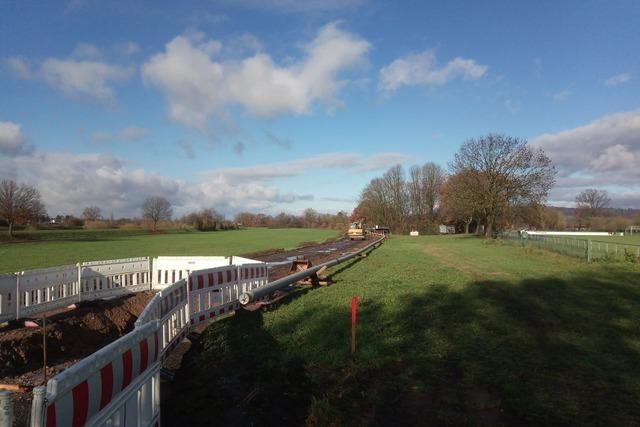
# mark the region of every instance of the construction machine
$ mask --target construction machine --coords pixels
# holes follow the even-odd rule
[[[350,240],[366,240],[366,225],[363,219],[361,219],[351,223],[348,230],[347,234]]]

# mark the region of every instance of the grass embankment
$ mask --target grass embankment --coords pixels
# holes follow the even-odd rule
[[[242,313],[208,327],[202,338],[200,351],[189,353],[185,365],[162,398],[171,403],[163,406],[163,419],[170,424],[207,425],[214,416],[217,422],[295,425],[369,425],[586,424],[631,425],[640,419],[640,268],[633,264],[590,264],[554,253],[492,243],[472,237],[395,237],[368,257],[334,273],[335,286],[305,291],[272,312]],[[349,302],[353,295],[360,299],[357,354],[353,361],[349,353],[350,333]]]
[[[36,241],[8,243],[0,243],[0,272],[9,272],[89,261],[144,256],[173,255],[235,255],[275,248],[293,248],[304,242],[321,241],[337,236],[338,232],[331,230],[307,229],[277,229],[255,228],[217,232],[177,231],[167,231],[157,234],[145,233],[139,230],[91,230],[39,231],[34,234]]]

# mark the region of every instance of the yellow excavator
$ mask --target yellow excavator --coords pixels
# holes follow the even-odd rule
[[[366,225],[364,219],[360,219],[351,223],[348,230],[347,234],[350,240],[366,240]]]

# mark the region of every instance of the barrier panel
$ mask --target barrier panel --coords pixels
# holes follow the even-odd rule
[[[234,265],[196,271],[191,274],[189,278],[189,302],[190,324],[193,325],[200,323],[226,313],[232,312],[238,308],[237,300],[239,296],[238,281],[238,267]]]
[[[44,425],[49,427],[62,426],[148,426],[159,423],[160,411],[159,377],[160,359],[159,326],[157,322],[150,322],[122,337],[52,378],[47,385],[45,395],[34,392],[34,400],[32,406],[32,426]]]
[[[88,262],[80,264],[80,270],[82,287],[81,291],[83,298],[100,298],[111,297],[132,292],[138,292],[150,289],[151,284],[150,275],[150,259],[146,257],[121,259],[113,260]]]
[[[0,275],[0,323],[17,318],[15,310],[16,304],[17,279],[16,275],[4,274],[6,275]]]
[[[153,288],[161,288],[172,284],[187,277],[191,271],[199,270],[232,264],[230,257],[214,256],[188,257],[182,256],[160,256],[153,259],[153,269],[152,278]]]
[[[266,264],[244,258],[234,257],[240,264],[229,265],[231,258],[219,257],[197,257],[194,263],[185,263],[186,257],[159,257],[159,267],[153,269],[153,278],[163,279],[166,271],[186,271],[184,278],[166,286],[159,281],[163,288],[152,298],[136,321],[134,330],[52,378],[45,387],[35,387],[32,405],[31,426],[160,426],[160,370],[163,360],[187,335],[192,325],[217,318],[239,308],[238,298],[243,291],[266,285],[268,281],[268,269]],[[81,279],[83,296],[111,295],[110,292],[131,292],[139,286],[148,286],[141,274],[139,283],[136,275],[144,273],[143,264],[148,259],[140,258],[81,264],[76,268],[77,274],[83,274]],[[207,263],[226,263],[209,269],[201,267]],[[68,272],[68,267],[49,271]],[[0,289],[10,288],[12,282],[7,279],[7,285]]]
[[[39,313],[66,306],[80,300],[79,269],[75,264],[64,266],[24,271],[17,274],[17,285],[18,295],[16,311],[16,318],[35,315]]]
[[[239,276],[240,294],[267,284],[268,282],[268,267],[263,263],[257,263],[254,261],[247,263],[239,267]],[[239,298],[238,294],[237,298]]]

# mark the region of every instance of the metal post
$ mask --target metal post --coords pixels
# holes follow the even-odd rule
[[[31,427],[39,427],[44,425],[44,413],[45,415],[44,407],[46,403],[46,387],[42,386],[38,386],[33,388],[33,397],[31,409],[30,424]]]
[[[82,268],[80,263],[77,264],[78,268],[78,302],[80,303],[82,300],[81,293],[82,295],[82,276],[81,278],[82,272]]]
[[[46,316],[42,316],[42,322],[43,344],[43,361],[44,371],[43,369],[44,375],[44,383],[46,386],[47,380],[47,356],[46,335]]]
[[[0,427],[13,427],[14,420],[12,392],[8,391],[0,391]]]
[[[20,315],[20,302],[21,298],[20,289],[20,274],[21,273],[17,272],[15,273],[16,279],[16,288],[15,301],[16,307],[15,311],[16,315],[16,320],[18,320]]]

